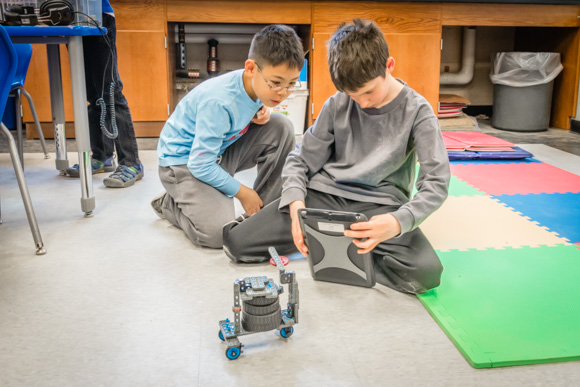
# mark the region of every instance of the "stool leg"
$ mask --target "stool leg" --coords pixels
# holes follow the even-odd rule
[[[21,91],[28,101],[36,128],[38,133],[41,146],[45,155],[45,159],[49,159],[49,155],[47,151],[45,140],[43,133],[32,98],[28,92],[22,87]]]
[[[42,255],[46,253],[31,200],[27,185],[15,142],[13,137],[7,128],[0,122],[0,130],[4,135],[8,141],[9,149],[15,173],[20,190],[27,216],[29,224],[36,247],[36,255]]]

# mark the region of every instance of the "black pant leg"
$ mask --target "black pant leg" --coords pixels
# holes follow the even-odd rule
[[[283,255],[292,253],[296,251],[291,232],[291,219],[289,214],[278,211],[280,199],[277,199],[263,208],[258,212],[242,222],[233,221],[225,225],[223,229],[223,236],[224,250],[230,259],[235,262],[240,263],[252,263],[263,262],[269,260],[268,248],[271,246],[275,247],[278,253]]]
[[[107,40],[100,36],[84,37],[83,41],[85,58],[85,71],[86,75],[89,123],[92,150],[94,159],[103,160],[111,156],[116,148],[119,164],[132,165],[139,163],[138,148],[132,120],[127,101],[122,92],[123,86],[118,73],[116,43],[116,28],[115,17],[103,13],[103,27],[107,28]],[[101,108],[97,103],[98,98],[103,98],[107,106],[106,126],[108,131],[112,133],[110,105],[110,87],[112,81],[116,81],[113,94],[114,98],[114,107],[118,132],[118,137],[114,140],[110,139],[103,134],[100,125]]]

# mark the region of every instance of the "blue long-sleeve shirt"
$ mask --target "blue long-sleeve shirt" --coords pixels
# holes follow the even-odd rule
[[[219,190],[231,198],[240,190],[241,183],[236,180],[216,162],[226,149],[246,132],[251,120],[263,104],[260,100],[253,101],[245,91],[242,77],[244,70],[236,70],[203,82],[196,87],[182,99],[162,129],[157,149],[160,166],[187,165],[193,176]]]

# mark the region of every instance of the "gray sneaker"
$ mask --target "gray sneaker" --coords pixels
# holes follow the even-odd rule
[[[162,211],[162,205],[167,193],[168,192],[164,191],[163,192],[155,196],[151,202],[151,205],[153,209],[159,218],[164,219],[165,217]]]
[[[138,180],[142,179],[144,175],[143,167],[141,163],[132,166],[120,165],[118,166],[113,174],[106,178],[105,178],[103,182],[106,187],[115,188],[123,188],[131,186]]]

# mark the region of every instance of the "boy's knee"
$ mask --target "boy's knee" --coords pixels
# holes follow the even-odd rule
[[[209,224],[199,225],[195,231],[195,239],[196,240],[192,239],[195,244],[201,247],[211,248],[218,249],[223,247],[223,237],[222,226],[218,223],[207,223]]]
[[[443,272],[443,267],[441,264],[439,259],[433,250],[433,256],[430,257],[420,266],[418,275],[414,284],[416,288],[414,292],[418,294],[424,293],[440,285],[442,272]]]
[[[284,115],[279,113],[276,113],[271,115],[270,119],[270,123],[277,128],[280,133],[280,138],[286,141],[290,140],[294,141],[294,128],[292,123],[289,118]]]
[[[236,221],[233,221],[224,225],[222,231],[223,245],[223,249],[225,253],[233,262],[238,263],[242,262],[238,257],[242,257],[241,253],[242,251],[244,238],[240,236],[240,233],[236,232],[235,228],[240,224]]]

